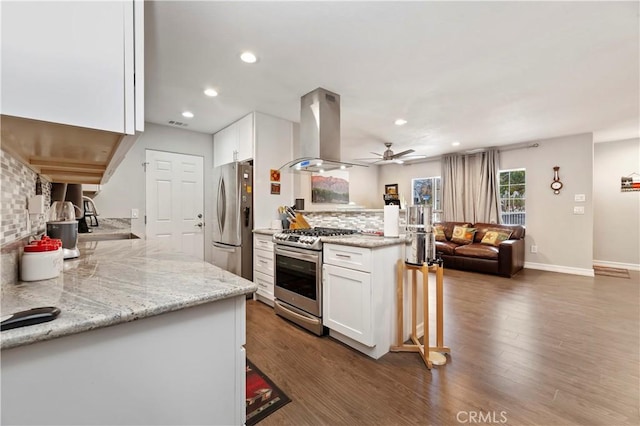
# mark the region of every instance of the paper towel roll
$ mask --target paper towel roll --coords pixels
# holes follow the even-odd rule
[[[384,205],[384,237],[399,237],[399,205]]]

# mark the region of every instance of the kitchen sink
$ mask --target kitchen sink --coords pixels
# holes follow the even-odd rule
[[[95,233],[84,233],[78,235],[78,241],[101,241],[118,240],[135,239],[139,239],[139,237],[132,233],[119,233],[115,234]]]

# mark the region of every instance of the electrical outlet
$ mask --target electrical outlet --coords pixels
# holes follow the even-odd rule
[[[538,251],[538,247],[535,245],[531,245],[530,248],[530,252],[533,253],[537,253]]]
[[[574,194],[574,201],[577,202],[585,202],[586,198],[585,194]]]
[[[583,215],[585,214],[585,210],[584,206],[574,206],[573,210],[573,214],[576,215]]]
[[[135,209],[131,209],[131,218],[134,219],[138,219],[139,217],[139,209],[133,208]]]

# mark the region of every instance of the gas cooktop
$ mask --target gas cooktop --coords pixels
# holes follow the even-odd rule
[[[353,229],[332,228],[324,227],[314,227],[316,228],[304,229],[291,229],[283,230],[273,235],[273,241],[278,244],[282,244],[297,247],[315,250],[321,250],[322,246],[321,237],[348,235],[357,233],[360,231]]]

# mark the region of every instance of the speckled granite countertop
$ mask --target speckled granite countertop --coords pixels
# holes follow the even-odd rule
[[[351,234],[342,236],[322,237],[321,240],[324,243],[339,244],[343,245],[367,248],[372,248],[381,247],[399,244],[405,244],[410,243],[410,239],[404,235],[397,238],[393,238],[373,235],[361,234]],[[271,229],[254,229],[253,232],[257,234],[272,235],[279,231]]]
[[[374,248],[409,243],[410,239],[404,235],[396,238],[362,234],[351,234],[342,236],[322,237],[321,241],[326,244],[336,244],[367,248]]]
[[[257,234],[266,235],[272,235],[276,233],[281,231],[282,230],[270,229],[255,229],[254,228],[253,233]]]
[[[207,262],[196,260],[185,255],[171,252],[165,243],[138,240],[128,240],[80,242],[78,246],[81,252],[81,258],[64,261],[64,273],[55,279],[2,285],[1,314],[5,315],[39,306],[57,306],[61,311],[59,317],[50,322],[4,331],[0,335],[2,350],[131,321],[254,292],[257,288],[256,284],[225,271]]]

